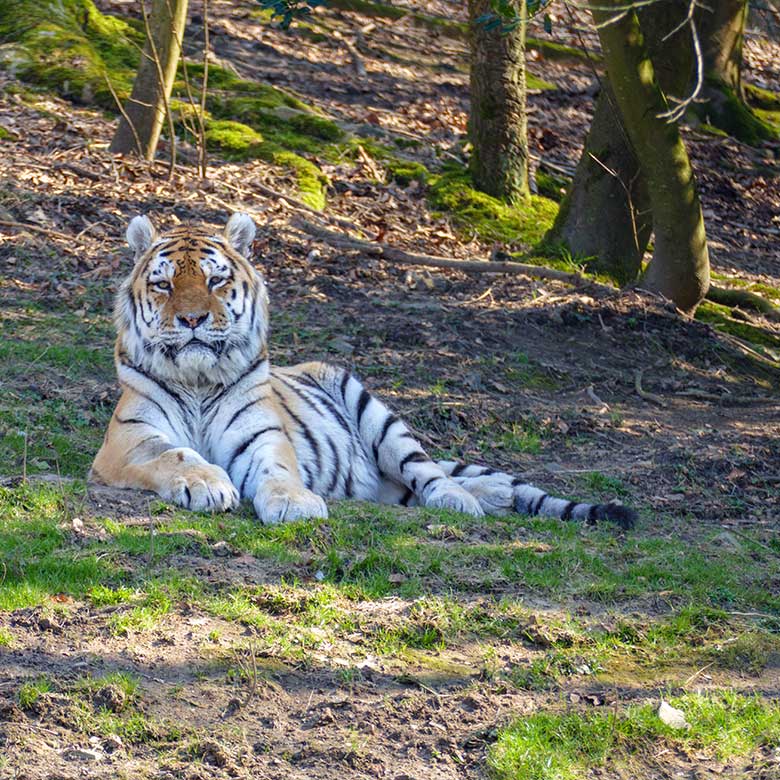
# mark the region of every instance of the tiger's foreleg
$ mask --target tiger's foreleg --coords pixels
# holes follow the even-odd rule
[[[103,444],[95,459],[90,475],[91,480],[120,487],[144,489],[154,491],[166,500],[192,510],[216,512],[230,510],[239,505],[239,495],[226,472],[218,466],[210,463],[190,447],[174,446],[165,433],[142,419],[116,413],[112,419]]]
[[[252,500],[256,512],[262,523],[275,524],[285,521],[317,517],[324,518],[328,516],[327,507],[323,499],[304,486],[299,471],[297,458],[292,444],[279,422],[269,418],[263,420],[263,426],[246,437],[243,441],[236,444],[227,462],[227,469],[234,483],[238,485],[241,495]]]

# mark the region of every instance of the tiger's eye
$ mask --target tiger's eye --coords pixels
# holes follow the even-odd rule
[[[165,291],[170,291],[171,287],[170,283],[166,281],[160,281],[153,284],[157,289]]]

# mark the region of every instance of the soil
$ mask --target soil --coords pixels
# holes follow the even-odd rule
[[[113,128],[105,115],[52,98],[32,106],[0,88],[0,124],[18,135],[1,147],[2,218],[31,228],[0,228],[0,302],[30,299],[103,314],[131,261],[121,239],[130,216],[151,211],[162,226],[183,220],[223,223],[230,208],[251,210],[259,223],[256,256],[270,287],[273,311],[299,317],[273,343],[273,359],[280,363],[323,357],[349,365],[408,419],[431,449],[455,448],[460,457],[506,469],[551,490],[570,492],[579,475],[597,470],[620,479],[645,511],[640,532],[678,534],[681,544],[694,544],[704,526],[763,531],[777,527],[780,426],[776,368],[701,322],[683,320],[668,303],[639,291],[612,295],[580,293],[559,282],[485,273],[480,276],[402,266],[321,245],[294,227],[299,214],[283,201],[252,192],[253,182],[286,189],[263,162],[212,163],[209,181],[199,182],[193,169],[182,167],[166,182],[164,164],[152,176],[142,162],[114,159],[104,150]],[[465,647],[443,658],[443,671],[371,659],[353,681],[338,673],[339,647],[297,665],[259,656],[256,688],[225,677],[227,647],[252,637],[252,629],[182,609],[170,615],[162,629],[117,638],[107,628],[112,609],[75,604],[63,618],[36,607],[3,617],[22,649],[3,650],[0,668],[0,747],[11,763],[0,766],[0,778],[331,778],[446,779],[486,777],[485,756],[500,722],[559,700],[565,694],[520,691],[475,673],[478,664]],[[347,33],[374,23],[361,50],[367,76],[354,73],[349,51],[334,38],[315,44],[301,34],[276,31],[250,17],[251,2],[210,3],[214,54],[244,76],[287,87],[341,121],[420,136],[426,144],[408,154],[432,166],[462,150],[468,98],[463,42],[440,37],[407,21],[372,19],[353,12],[323,11],[328,23]],[[689,128],[686,132],[704,203],[713,269],[744,280],[780,287],[780,183],[777,144],[754,149]],[[376,183],[366,163],[323,166],[332,181],[328,212],[358,223],[366,232],[407,250],[454,257],[488,257],[493,247],[458,234],[447,218],[430,213],[419,187]],[[119,669],[140,677],[144,714],[175,724],[188,723],[180,734],[156,735],[156,748],[86,738],[74,728],[70,700],[56,689],[40,697],[37,713],[22,712],[11,695],[22,681],[46,673],[62,683]],[[561,62],[532,55],[530,69],[559,88],[531,96],[530,133],[534,153],[568,169],[574,167],[591,115],[596,76],[587,63]],[[203,556],[183,552],[180,564],[212,582],[276,582],[282,571],[246,555]],[[147,522],[149,498],[131,492],[93,491],[83,518],[111,515],[121,522]],[[680,756],[651,776],[688,778],[733,775],[774,778],[768,766],[708,765]],[[543,432],[537,454],[496,445],[490,430],[528,420]],[[780,45],[752,37],[748,42],[746,75],[777,91],[778,85],[759,65],[780,61]],[[583,684],[565,691],[599,707],[648,695],[644,689]],[[458,17],[462,3],[407,3],[423,11]],[[770,668],[750,686],[776,697],[779,670]],[[375,606],[385,619],[408,606],[391,598]],[[507,373],[509,355],[522,355],[530,374]],[[574,44],[578,37],[560,23],[554,34]],[[211,739],[194,741],[187,729],[205,728]],[[99,6],[128,13],[128,3],[105,1]],[[777,325],[754,316],[760,326],[777,335]],[[208,636],[217,623],[221,634],[216,644]],[[111,385],[89,393],[117,392]]]

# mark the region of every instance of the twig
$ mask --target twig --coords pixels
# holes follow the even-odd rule
[[[36,232],[55,238],[68,241],[72,241],[74,237],[63,234],[57,231],[25,223],[7,220],[0,220],[0,226],[4,226],[30,230]]]
[[[143,150],[143,146],[134,123],[128,114],[122,102],[119,98],[106,72],[103,75],[107,86],[122,116],[127,123],[133,136],[138,154],[141,159],[146,159]],[[148,170],[151,170],[151,164],[147,161]]]
[[[776,550],[769,546],[759,541],[754,539],[748,535],[734,528],[730,528],[730,532],[744,539],[750,543],[766,550],[775,555],[778,554]]]
[[[609,411],[610,408],[609,405],[597,396],[593,387],[593,385],[589,385],[586,389],[586,393],[591,400],[597,405],[602,407],[604,410]]]
[[[62,162],[54,165],[53,167],[57,170],[68,170],[82,177],[87,178],[93,181],[101,181],[102,176],[71,162]]]
[[[319,211],[305,203],[289,195],[258,182],[252,182],[252,189],[257,191],[268,197],[282,200],[286,202],[297,210],[303,211],[316,217],[339,225],[347,229],[359,232],[363,232],[361,228],[356,224],[345,218]],[[221,180],[220,185],[239,193],[243,198],[247,195],[254,195],[254,192],[250,193],[245,192],[236,186]]]
[[[438,256],[415,254],[382,243],[353,238],[347,235],[328,230],[302,219],[293,223],[296,227],[328,244],[342,248],[358,250],[393,261],[406,264],[452,269],[468,273],[509,273],[524,274],[532,277],[558,280],[575,286],[588,287],[610,294],[618,292],[615,288],[589,280],[577,273],[570,273],[544,267],[515,262],[479,260],[462,260]]]
[[[687,679],[684,682],[681,687],[685,688],[693,682],[698,676],[711,667],[717,662],[713,661],[703,667],[697,671]]]
[[[644,369],[638,368],[635,372],[635,388],[637,395],[638,395],[645,400],[652,402],[661,406],[662,407],[666,407],[666,402],[658,395],[645,391],[642,386],[642,376]]]

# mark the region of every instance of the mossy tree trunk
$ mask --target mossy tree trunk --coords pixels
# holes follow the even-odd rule
[[[747,0],[714,0],[698,7],[695,18],[701,42],[704,83],[700,95],[700,100],[694,104],[694,110],[701,119],[750,144],[755,144],[760,141],[776,138],[776,134],[754,113],[746,102],[742,82],[742,52],[748,5]]]
[[[593,120],[571,185],[546,240],[551,243],[564,243],[577,258],[591,258],[590,268],[607,274],[622,284],[634,281],[640,272],[642,259],[652,232],[649,195],[645,179],[623,124],[609,83],[605,81],[596,104]]]
[[[473,148],[470,163],[470,170],[476,187],[486,193],[509,203],[521,202],[529,196],[525,60],[525,0],[519,3],[521,20],[515,29],[507,32],[498,27],[489,30],[478,18],[493,11],[491,0],[468,0],[471,62],[469,133]]]
[[[683,311],[691,313],[705,296],[709,285],[709,260],[702,212],[692,168],[677,125],[659,117],[667,108],[664,95],[656,79],[654,67],[644,43],[637,14],[633,11],[613,20],[621,5],[615,3],[612,11],[607,4],[590,5],[597,26],[609,80],[629,139],[647,182],[655,242],[653,256],[642,281],[643,286],[669,298]]]
[[[118,153],[136,152],[146,159],[153,159],[163,124],[177,69],[187,15],[188,0],[152,0],[151,12],[148,18],[148,35],[130,97],[126,103],[118,128],[110,146],[110,151]]]
[[[589,265],[594,270],[604,272],[623,285],[635,281],[641,271],[641,263],[652,233],[652,212],[647,182],[627,133],[608,78],[604,78],[592,121],[573,180],[554,224],[546,239],[551,244],[563,243],[575,256],[592,259]],[[653,3],[640,9],[639,16],[647,50],[653,62],[657,80],[665,93],[680,94],[687,88],[693,61],[693,48],[686,29],[666,39],[667,33],[677,27],[687,11],[687,0]]]

